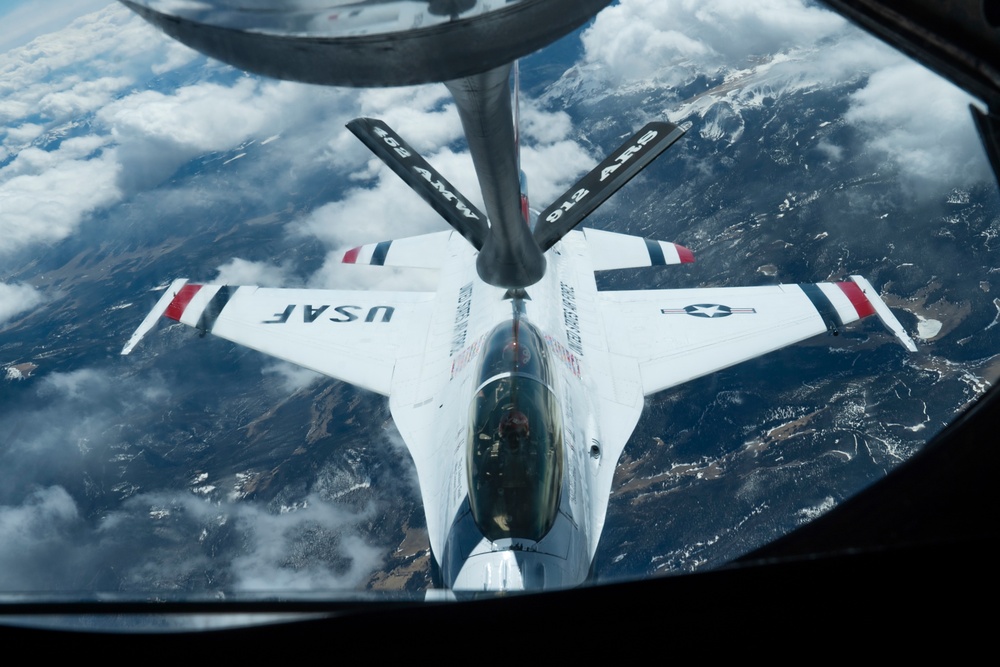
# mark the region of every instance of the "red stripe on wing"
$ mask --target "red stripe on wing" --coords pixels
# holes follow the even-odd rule
[[[346,252],[342,261],[342,263],[349,263],[353,264],[356,263],[359,254],[362,247],[360,246],[351,249]]]
[[[853,282],[838,282],[837,285],[846,295],[856,310],[859,318],[863,318],[875,313],[875,309],[857,284]]]
[[[682,263],[694,263],[694,257],[693,252],[689,249],[685,247],[678,244],[674,244],[675,247],[681,262]]]
[[[189,303],[201,288],[201,284],[187,284],[176,294],[164,313],[165,317],[179,321]]]

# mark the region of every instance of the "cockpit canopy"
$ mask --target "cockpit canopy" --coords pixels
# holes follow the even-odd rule
[[[563,460],[561,412],[550,383],[552,376],[544,340],[532,326],[523,320],[501,323],[488,337],[479,375],[479,387],[470,407],[468,469],[471,511],[477,525],[487,539],[518,538],[538,541],[550,530],[558,513],[562,482]]]

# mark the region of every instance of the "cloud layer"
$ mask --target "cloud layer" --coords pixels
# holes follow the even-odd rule
[[[581,68],[605,84],[591,88],[605,89],[689,86],[700,77],[710,81],[724,74],[727,83],[709,99],[676,100],[676,106],[665,111],[679,117],[693,111],[705,115],[716,99],[728,99],[741,105],[760,105],[764,99],[799,90],[819,90],[856,82],[862,86],[850,98],[850,109],[843,117],[867,139],[867,147],[911,179],[910,189],[921,189],[928,181],[947,187],[967,186],[990,178],[967,107],[973,100],[969,95],[851,25],[830,10],[799,0],[771,0],[745,4],[734,0],[625,0],[601,13],[583,36],[585,54]]]

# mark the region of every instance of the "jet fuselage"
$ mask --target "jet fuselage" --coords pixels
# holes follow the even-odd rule
[[[443,272],[431,328],[448,342],[443,355],[408,354],[390,392],[390,409],[417,465],[431,542],[444,584],[454,589],[511,590],[573,586],[586,580],[602,529],[616,454],[605,462],[599,423],[600,406],[592,400],[599,379],[590,360],[606,349],[593,302],[597,294],[593,272],[578,265],[588,252],[581,233],[573,233],[549,253],[549,268],[542,280],[520,293],[485,284],[475,273],[473,249],[455,233],[449,247],[460,270]],[[641,394],[637,394],[628,428],[629,433],[641,410]],[[424,377],[420,392],[409,378]],[[622,442],[610,449],[620,453]]]

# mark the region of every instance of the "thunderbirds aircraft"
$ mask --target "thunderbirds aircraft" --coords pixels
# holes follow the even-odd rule
[[[511,60],[583,21],[607,1],[560,3],[527,0],[507,3],[480,21],[452,19],[447,40],[437,27],[388,35],[376,44],[235,31],[125,3],[182,41],[242,66],[313,83],[392,85],[443,79],[455,99],[487,211],[481,211],[382,121],[360,118],[347,126],[446,220],[454,230],[358,246],[344,253],[344,263],[439,269],[438,286],[434,292],[277,289],[173,282],[122,351],[127,355],[162,316],[384,395],[417,469],[431,548],[441,585],[457,590],[498,591],[568,587],[586,580],[602,533],[615,466],[640,416],[645,396],[875,314],[910,351],[915,345],[869,283],[858,275],[842,282],[756,287],[601,292],[596,289],[595,271],[691,262],[692,252],[673,243],[577,227],[583,219],[684,134],[686,127],[651,121],[540,214],[530,209],[520,166],[510,84]],[[366,44],[374,55],[429,58],[404,69],[364,69]],[[467,73],[469,58],[434,59],[429,39],[442,48],[471,48],[482,68]],[[496,41],[468,38],[480,30],[527,37],[497,54],[490,50]],[[330,56],[329,68],[300,57],[302,47]],[[270,49],[265,64],[256,45]],[[525,31],[508,29],[517,21]]]
[[[914,344],[865,278],[854,276],[843,282],[762,287],[621,291],[597,291],[594,271],[693,262],[691,251],[672,243],[591,229],[574,230],[578,221],[683,133],[682,128],[664,122],[651,122],[537,217],[529,239],[544,257],[543,275],[529,284],[492,285],[477,274],[477,258],[495,230],[484,215],[387,125],[373,119],[356,119],[348,126],[450,222],[456,229],[355,247],[344,254],[344,263],[440,269],[435,292],[276,289],[174,282],[122,351],[126,355],[162,316],[389,397],[390,412],[416,464],[432,552],[444,586],[462,590],[537,589],[577,585],[586,579],[602,532],[615,466],[642,412],[644,397],[698,377],[874,314],[912,351]]]

